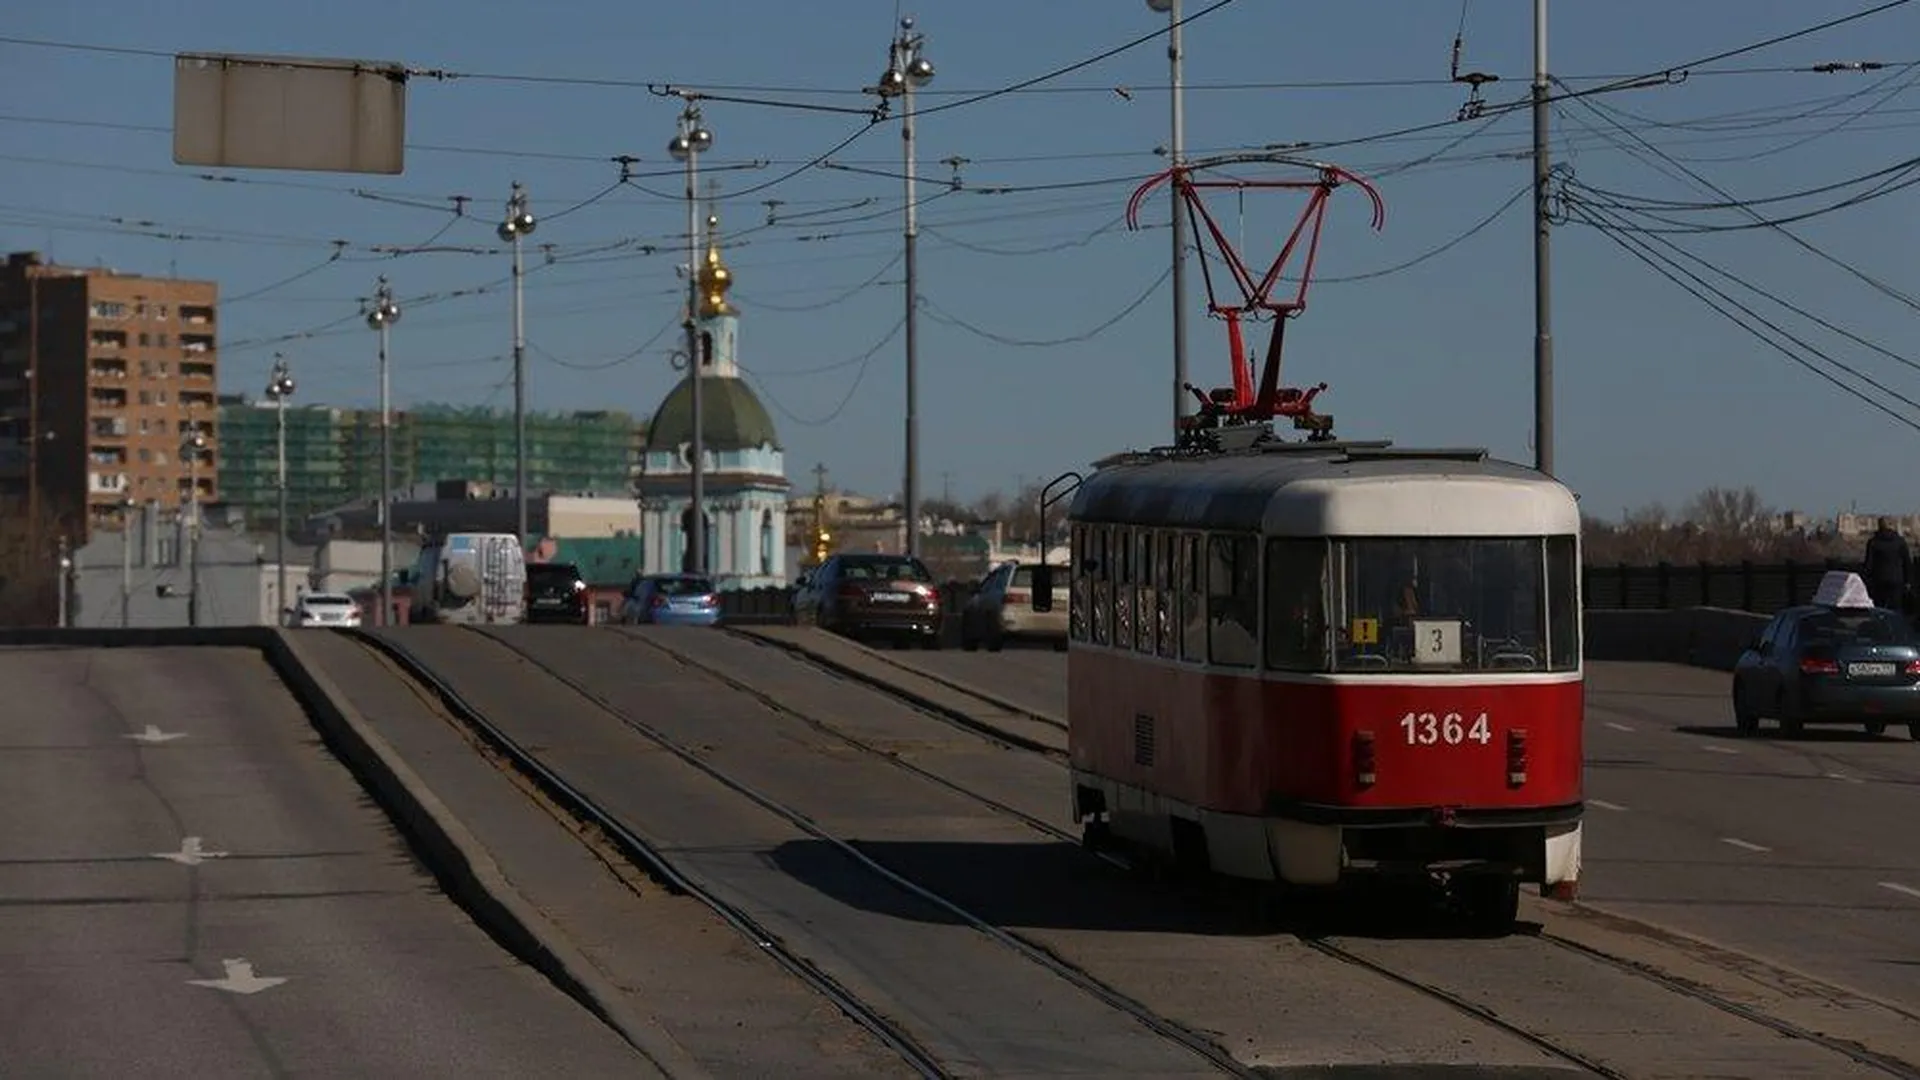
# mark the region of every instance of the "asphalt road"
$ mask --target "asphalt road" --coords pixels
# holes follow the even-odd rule
[[[603,1024],[501,950],[435,889],[256,652],[212,649],[128,650],[0,650],[0,793],[0,1073],[39,1076],[645,1076],[647,1063]]]
[[[1589,827],[1585,899],[1611,910],[1678,929],[1920,1009],[1920,746],[1901,735],[1870,738],[1858,731],[1816,730],[1792,741],[1763,726],[1761,738],[1736,737],[1724,673],[1664,665],[1597,664],[1589,680],[1587,728]]]
[[[407,647],[523,745],[537,746],[543,761],[658,846],[683,870],[749,911],[774,934],[913,1033],[920,1042],[965,1075],[1010,1076],[1043,1074],[1201,1076],[1215,1071],[1188,1051],[1164,1043],[1125,1014],[1094,1001],[922,901],[901,893],[848,858],[664,751],[507,650],[475,633],[427,628],[403,634]],[[734,693],[611,630],[557,627],[506,627],[499,632],[614,697],[631,713],[692,744],[746,782],[782,799],[806,792],[823,825],[838,832],[853,818],[890,828],[893,835],[955,834],[965,822],[958,811],[931,800],[902,816],[902,802],[857,759],[813,754],[805,732],[750,698]]]
[[[1875,739],[1856,731],[1815,729],[1799,740],[1783,740],[1767,725],[1758,739],[1740,739],[1734,734],[1726,673],[1664,664],[1591,663],[1586,726],[1589,808],[1582,899],[1600,908],[1714,941],[1920,1011],[1920,746],[1900,731]],[[1059,715],[1064,713],[1066,657],[1046,650],[1008,650],[1002,653],[888,652],[887,657]]]
[[[690,1062],[718,1076],[777,1076],[794,1080],[912,1075],[899,1057],[754,947],[694,898],[673,895],[627,864],[625,856],[582,838],[567,815],[536,801],[508,772],[473,748],[462,726],[428,703],[431,696],[374,649],[349,636],[320,632],[301,635],[302,650],[482,848],[512,889],[574,950],[568,961],[578,978],[594,980],[606,1006],[633,1025],[643,1050],[675,1075],[691,1074]],[[402,641],[466,634],[449,628],[411,628],[396,633]]]
[[[1064,776],[1058,764],[1032,753],[1001,748],[770,646],[712,631],[643,629],[633,635],[588,630],[511,628],[500,631],[628,711],[696,746],[702,756],[922,886],[1034,942],[1172,1019],[1215,1036],[1244,1061],[1285,1069],[1332,1065],[1515,1070],[1503,1076],[1548,1075],[1542,1052],[1428,997],[1319,952],[1292,933],[1254,926],[1220,893],[1139,882],[1018,819],[944,786],[956,784],[1042,821],[1065,825]],[[878,883],[817,839],[746,832],[741,804],[710,803],[658,772],[657,753],[585,744],[582,716],[563,716],[504,687],[538,681],[470,650],[446,661],[498,681],[504,714],[551,719],[527,730],[575,751],[565,769],[593,776],[626,813],[682,840],[680,850],[787,921],[821,960],[882,997],[942,1052],[985,1073],[1180,1069],[1179,1051],[1145,1041],[1063,983],[989,955],[945,913]],[[1407,969],[1634,1076],[1854,1076],[1867,1074],[1816,1046],[1790,1042],[1630,974],[1522,937],[1493,942],[1428,940],[1401,915],[1385,923],[1341,911],[1318,926],[1393,968]],[[757,691],[757,700],[653,650],[662,646]],[[916,978],[914,961],[944,979]],[[850,748],[845,737],[870,745],[878,754]],[[1070,1045],[1044,1033],[1073,1031]]]

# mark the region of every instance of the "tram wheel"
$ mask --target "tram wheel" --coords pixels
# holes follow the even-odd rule
[[[1518,918],[1520,884],[1517,878],[1502,874],[1478,874],[1460,877],[1452,883],[1453,898],[1469,926],[1480,934],[1501,935],[1510,932]]]
[[[1878,737],[1885,734],[1888,725],[1884,722],[1867,722],[1864,726],[1866,734],[1873,737]]]

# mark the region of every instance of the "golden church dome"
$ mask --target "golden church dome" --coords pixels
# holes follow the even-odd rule
[[[718,215],[708,215],[708,244],[704,262],[697,273],[700,298],[700,317],[705,318],[737,314],[725,296],[733,284],[732,274],[721,260],[719,246]]]

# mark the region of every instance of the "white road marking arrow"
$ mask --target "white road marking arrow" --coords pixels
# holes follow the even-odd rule
[[[243,957],[222,960],[225,973],[222,979],[204,979],[188,980],[189,984],[211,988],[237,994],[250,995],[279,985],[289,981],[284,977],[263,977],[256,975],[252,964]]]
[[[143,732],[130,734],[124,737],[147,744],[158,744],[186,737],[184,733],[169,733],[161,731],[157,725],[147,724]]]
[[[152,857],[171,860],[189,866],[195,866],[207,860],[226,857],[227,852],[204,850],[202,838],[197,836],[185,837],[178,852],[154,853]]]

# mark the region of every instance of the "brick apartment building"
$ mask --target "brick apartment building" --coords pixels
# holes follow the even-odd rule
[[[207,451],[190,467],[201,503],[217,499],[217,287],[214,283],[146,277],[102,268],[65,267],[44,262],[37,252],[10,253],[0,271],[0,514],[39,525],[38,532],[58,531],[77,548],[94,528],[119,529],[126,503],[177,506],[188,500],[190,466],[181,453],[184,440],[196,429],[206,437]]]

